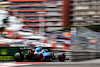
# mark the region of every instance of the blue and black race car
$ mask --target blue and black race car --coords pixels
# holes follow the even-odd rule
[[[21,60],[21,62],[25,60],[30,61],[30,60],[33,61],[50,61],[54,60],[65,61],[66,59],[65,54],[63,53],[56,54],[58,55],[56,57],[53,52],[48,52],[49,49],[42,49],[42,47],[38,47],[34,49],[30,49],[24,48],[26,49],[20,49],[16,52],[14,56],[15,60],[15,61],[20,62]],[[31,50],[26,54],[25,54],[22,52],[26,50]]]

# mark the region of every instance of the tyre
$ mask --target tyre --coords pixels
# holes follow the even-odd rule
[[[64,63],[65,59],[65,54],[63,53],[59,54],[58,55],[58,59],[59,61],[63,61]]]
[[[52,59],[52,60],[55,59],[55,56],[53,52],[51,53]]]
[[[39,54],[35,54],[35,60],[38,60],[42,61],[43,59],[43,54],[41,53],[37,53]]]
[[[26,58],[27,60],[31,60],[32,59],[30,55],[31,54],[26,54]]]
[[[51,52],[51,60],[55,60],[55,56],[53,52]]]
[[[29,60],[34,60],[34,54],[26,54],[26,59]]]
[[[15,53],[14,58],[16,62],[22,62],[24,58],[24,55],[20,53],[16,52],[18,53]]]

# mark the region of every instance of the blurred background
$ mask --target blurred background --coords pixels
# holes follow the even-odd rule
[[[0,60],[6,60],[1,57],[4,55],[8,56],[7,51],[12,53],[11,55],[10,53],[11,57],[13,54],[16,50],[15,48],[20,47],[38,47],[36,46],[41,45],[44,47],[51,47],[51,49],[57,49],[61,50],[66,51],[66,56],[70,57],[71,58],[70,61],[81,60],[85,60],[99,58],[100,56],[100,14],[100,0],[0,0],[0,57],[1,55]],[[13,52],[11,52],[12,48],[15,51]]]

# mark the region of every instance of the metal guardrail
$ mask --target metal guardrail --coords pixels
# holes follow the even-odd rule
[[[100,58],[100,51],[96,51],[86,50],[64,50],[54,49],[53,51],[57,53],[61,52],[65,53],[66,57],[69,58],[70,63],[71,62],[75,62],[80,61],[89,60],[93,59]]]

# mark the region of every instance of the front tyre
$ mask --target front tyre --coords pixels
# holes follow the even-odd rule
[[[58,59],[59,61],[63,61],[64,63],[65,59],[65,54],[63,53],[59,54],[58,55]]]
[[[43,54],[42,53],[39,53],[35,54],[35,60],[39,60],[42,61],[43,59]]]

